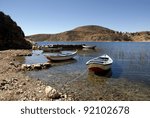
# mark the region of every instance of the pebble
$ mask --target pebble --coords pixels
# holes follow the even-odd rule
[[[14,63],[12,62],[8,63],[11,65],[14,65]]]
[[[23,90],[22,89],[18,89],[18,91],[16,91],[17,96],[18,94],[22,94],[23,92]]]
[[[9,83],[5,80],[1,80],[3,81],[0,83],[1,86],[4,86]]]

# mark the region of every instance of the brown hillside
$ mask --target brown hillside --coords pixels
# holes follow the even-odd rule
[[[97,33],[100,32],[98,33],[103,32],[107,32],[114,31],[107,28],[99,26],[93,25],[87,25],[89,26],[84,26],[78,27],[72,30],[74,31],[87,32],[91,32],[95,33],[93,32]]]
[[[31,40],[36,41],[140,41],[142,37],[142,41],[145,40],[149,40],[149,34],[144,34],[141,32],[139,37],[138,33],[123,33],[112,30],[104,27],[93,25],[87,25],[89,26],[84,26],[78,27],[72,30],[56,34],[40,34],[29,36],[26,38],[31,38]],[[144,39],[143,37],[144,35]]]
[[[145,32],[141,32],[131,33],[131,37],[133,41],[150,41],[150,32],[146,31]]]

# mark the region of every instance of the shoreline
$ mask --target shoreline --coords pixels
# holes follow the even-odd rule
[[[53,83],[54,82],[48,83],[47,83],[42,80],[40,80],[40,77],[36,76],[31,76],[24,73],[27,72],[20,69],[22,62],[20,62],[15,58],[18,56],[22,56],[26,55],[31,54],[31,50],[6,50],[4,51],[0,51],[0,67],[1,65],[0,72],[0,100],[3,101],[94,101],[92,100],[101,101],[108,101],[127,100],[125,101],[135,100],[142,101],[149,100],[149,87],[145,86],[145,84],[141,83],[135,83],[131,81],[129,81],[123,78],[117,79],[110,78],[108,79],[104,78],[100,78],[94,74],[92,73],[88,73],[87,78],[83,78],[82,80],[75,81],[65,85],[64,87],[61,86],[60,88]],[[52,86],[58,90],[61,95],[62,96],[58,99],[52,99],[48,97],[47,96],[45,90],[48,86]],[[72,80],[71,76],[66,75],[67,79],[68,81],[68,79]],[[94,87],[94,84],[96,88],[94,90],[89,88]],[[79,76],[81,74],[75,73]],[[96,90],[98,90],[98,92],[93,92]],[[36,72],[39,73],[39,71]],[[98,88],[97,87],[98,84]]]
[[[47,86],[46,83],[43,82],[35,78],[31,78],[27,76],[21,71],[19,62],[16,61],[15,57],[18,55],[26,55],[32,52],[30,51],[32,50],[3,50],[5,51],[0,51],[0,67],[1,65],[0,72],[0,100],[3,101],[35,101],[44,100],[42,101],[50,100],[50,101],[55,99],[48,98],[46,94],[45,95],[45,90]],[[63,96],[60,98],[56,100],[63,101],[67,100],[72,100],[71,96],[69,97],[63,97],[67,95],[60,93]]]
[[[139,42],[150,42],[150,41],[78,41],[79,40],[75,41],[52,41],[46,40],[48,41],[43,40],[45,41],[33,41],[34,43],[39,42],[108,42],[115,43],[116,42],[116,43],[120,42],[124,43],[122,42],[134,42],[132,43],[136,42],[138,43]]]

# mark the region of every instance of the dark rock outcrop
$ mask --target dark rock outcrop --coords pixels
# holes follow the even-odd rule
[[[25,40],[25,36],[22,30],[19,26],[17,26],[16,22],[13,21],[10,17],[11,16],[6,15],[2,12],[0,10],[0,50],[11,49],[31,49],[32,47],[31,43]]]

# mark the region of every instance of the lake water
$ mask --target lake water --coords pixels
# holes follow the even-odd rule
[[[75,60],[70,60],[65,62],[53,63],[54,66],[48,69],[37,71],[31,71],[26,73],[28,76],[39,79],[54,87],[60,91],[66,93],[70,94],[74,96],[75,100],[150,100],[150,42],[38,42],[39,45],[54,44],[79,44],[96,45],[96,50],[78,50],[78,55],[73,59]],[[97,75],[93,73],[88,71],[85,63],[90,59],[98,56],[103,54],[108,54],[113,60],[112,68],[110,72],[105,76]],[[44,57],[44,53],[41,51],[33,51],[33,56],[29,57],[25,57],[24,63],[39,63],[49,61]]]

